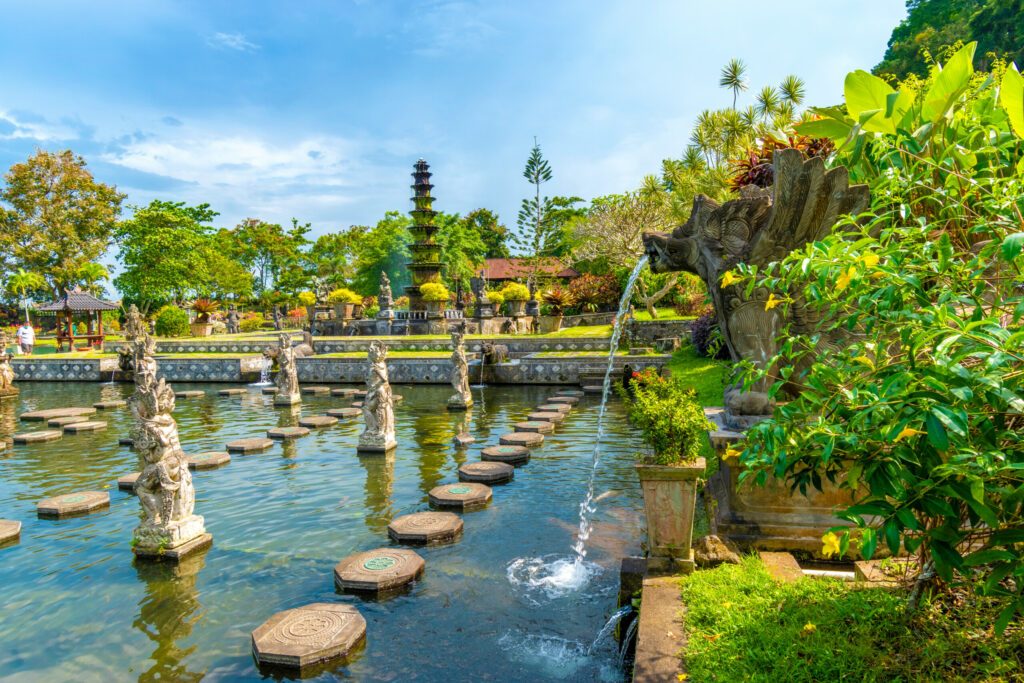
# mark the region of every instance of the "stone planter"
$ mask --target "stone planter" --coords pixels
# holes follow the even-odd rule
[[[693,529],[697,481],[705,473],[705,460],[699,457],[695,462],[670,466],[637,464],[636,468],[643,492],[649,551],[648,567],[656,571],[693,572],[694,564],[691,546]]]
[[[561,329],[563,318],[561,315],[555,316],[540,316],[539,321],[539,334],[548,334],[556,332]]]
[[[190,325],[191,336],[198,337],[212,336],[213,326],[212,322],[192,322]]]
[[[353,304],[352,317],[356,319],[362,319],[364,306],[361,304]]]
[[[519,317],[524,315],[525,309],[526,301],[514,300],[507,300],[505,303],[508,309],[509,314],[513,317]]]
[[[333,305],[335,313],[335,317],[338,319],[352,319],[354,304],[348,303],[334,303]]]
[[[442,301],[424,301],[423,304],[428,314],[436,316],[444,310],[446,302]]]

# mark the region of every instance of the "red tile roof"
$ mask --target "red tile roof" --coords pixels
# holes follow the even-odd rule
[[[525,278],[529,275],[531,270],[529,260],[522,258],[496,258],[485,260],[484,269],[484,274],[487,280],[492,281]],[[543,258],[539,266],[539,272],[546,276],[567,279],[571,279],[579,276],[579,272],[572,268],[564,266],[557,258]]]

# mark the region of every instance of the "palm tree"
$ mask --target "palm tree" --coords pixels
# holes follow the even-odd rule
[[[748,86],[745,76],[747,68],[743,61],[737,58],[732,58],[721,71],[720,86],[729,89],[733,92],[733,103],[732,108],[735,110],[738,93],[746,90]]]
[[[28,308],[28,293],[45,287],[46,283],[43,277],[36,273],[31,272],[27,272],[20,267],[17,272],[13,274],[8,278],[6,287],[9,292],[19,297],[24,305],[26,323],[30,323]]]
[[[772,118],[778,110],[780,102],[779,94],[777,90],[770,86],[764,86],[756,98],[757,103],[755,109],[758,115],[761,119],[766,121]]]
[[[109,272],[103,265],[94,262],[90,262],[82,265],[78,270],[77,275],[78,279],[84,283],[84,289],[91,294],[96,295],[100,294],[103,289],[99,283],[109,277]]]
[[[788,75],[779,86],[779,90],[784,100],[795,106],[799,106],[803,102],[805,94],[805,84],[803,80],[797,76],[793,75]]]

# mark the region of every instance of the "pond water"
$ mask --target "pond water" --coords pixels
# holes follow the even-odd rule
[[[194,472],[198,512],[215,538],[213,548],[178,565],[133,562],[129,542],[140,513],[135,496],[117,489],[115,478],[137,470],[135,453],[118,445],[132,421],[126,408],[97,414],[110,425],[106,431],[64,436],[61,441],[14,447],[0,455],[0,517],[23,522],[21,542],[0,551],[0,679],[17,681],[204,680],[257,680],[262,678],[250,654],[250,632],[277,611],[319,601],[351,603],[367,620],[366,647],[347,662],[312,676],[315,680],[432,681],[620,680],[612,639],[589,648],[616,605],[618,559],[641,550],[642,502],[631,459],[640,444],[617,402],[610,403],[601,466],[595,484],[600,499],[587,555],[596,570],[584,588],[561,593],[509,580],[509,567],[529,558],[571,557],[579,510],[590,473],[599,400],[587,396],[508,484],[495,486],[493,502],[484,510],[464,513],[465,531],[454,545],[416,548],[426,561],[425,576],[406,592],[381,601],[337,593],[333,581],[333,565],[350,554],[388,545],[387,525],[394,516],[428,509],[427,492],[436,485],[457,481],[457,466],[472,460],[557,389],[553,387],[489,387],[473,390],[477,404],[469,416],[445,410],[448,386],[395,386],[405,400],[395,409],[399,447],[391,458],[355,454],[362,420],[347,421],[256,455],[236,455],[221,469]],[[175,415],[186,452],[221,450],[228,441],[295,424],[298,417],[349,404],[339,397],[306,397],[301,409],[277,408],[255,388],[240,397],[217,397],[218,385],[177,384],[174,389],[205,389],[205,398],[178,400]],[[14,431],[45,428],[45,424],[18,422],[16,415],[28,410],[78,405],[130,395],[130,384],[20,383],[21,397],[0,405],[0,437],[7,439]],[[62,521],[36,519],[35,503],[44,497],[79,490],[109,490],[110,509]],[[450,442],[466,419],[478,443],[460,452]]]

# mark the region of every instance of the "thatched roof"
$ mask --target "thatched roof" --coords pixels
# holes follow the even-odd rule
[[[87,293],[77,290],[66,291],[60,298],[55,301],[37,308],[38,311],[57,312],[55,311],[89,312],[111,310],[116,310],[120,307],[115,304],[99,299]]]

